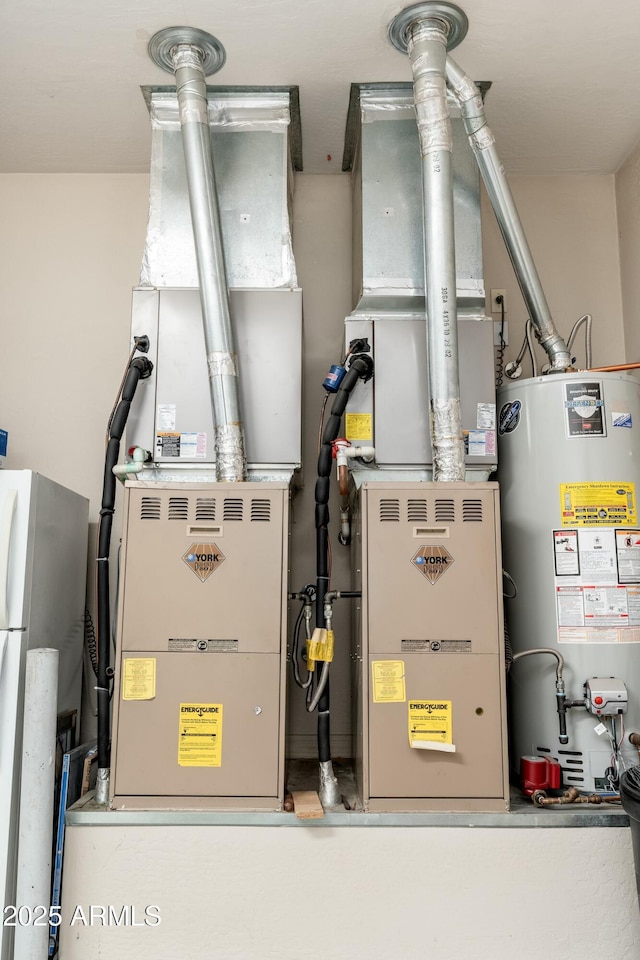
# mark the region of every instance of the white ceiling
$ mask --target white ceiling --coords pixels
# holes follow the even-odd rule
[[[1,103],[0,172],[147,172],[149,164],[149,123],[140,87],[171,82],[147,57],[147,42],[158,29],[174,25],[196,26],[217,36],[227,50],[227,63],[209,83],[229,85],[299,85],[305,172],[313,173],[340,172],[350,82],[411,80],[409,59],[392,48],[385,38],[388,21],[407,4],[380,0],[145,0],[4,0],[0,9],[0,75]],[[616,170],[640,137],[640,4],[635,0],[619,0],[609,8],[597,0],[458,0],[470,20],[469,32],[453,55],[475,79],[493,81],[486,108],[506,169],[514,173],[609,173]]]

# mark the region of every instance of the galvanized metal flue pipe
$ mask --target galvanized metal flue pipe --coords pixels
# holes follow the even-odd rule
[[[234,482],[246,480],[246,462],[243,429],[240,412],[237,359],[232,330],[227,282],[207,104],[206,76],[204,66],[207,52],[199,42],[188,42],[192,33],[220,56],[215,70],[224,63],[224,52],[218,40],[200,31],[191,31],[187,28],[169,28],[152,38],[150,52],[154,60],[166,69],[172,69],[175,78],[199,281],[211,400],[213,414],[217,480]],[[153,43],[162,53],[154,55],[152,48]]]
[[[422,160],[425,262],[425,284],[431,427],[433,454],[433,480],[438,481],[464,481],[465,466],[460,407],[453,196],[452,136],[447,101],[445,74],[449,23],[435,15],[417,18],[407,29],[408,52],[412,66],[415,104]]]
[[[446,77],[448,85],[459,103],[465,128],[515,272],[524,300],[537,333],[538,339],[549,357],[551,372],[563,372],[571,366],[570,352],[565,342],[556,329],[507,179],[496,149],[494,137],[486,119],[482,97],[476,85],[455,62],[451,57],[447,55],[446,66]]]

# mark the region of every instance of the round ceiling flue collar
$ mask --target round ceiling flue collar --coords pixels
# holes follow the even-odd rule
[[[179,45],[187,45],[199,48],[202,52],[204,76],[213,75],[221,69],[226,60],[226,53],[223,45],[217,38],[197,28],[180,26],[165,28],[157,32],[150,40],[148,46],[148,54],[155,64],[165,71],[174,74],[172,51]]]
[[[447,45],[448,51],[454,48],[465,38],[468,28],[468,20],[466,15],[460,8],[453,4],[434,0],[428,0],[411,5],[406,8],[391,21],[388,28],[388,40],[395,48],[404,53],[408,53],[408,32],[412,24],[418,21],[428,19],[436,19],[444,20],[449,26],[449,33]]]

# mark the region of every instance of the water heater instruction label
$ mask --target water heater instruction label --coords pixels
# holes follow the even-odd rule
[[[191,703],[180,703],[179,722],[178,764],[182,766],[197,767],[221,767],[223,704]]]
[[[406,702],[405,676],[405,661],[372,661],[373,697],[373,703]]]
[[[635,526],[637,522],[635,487],[633,483],[589,482],[560,484],[560,508],[563,527],[590,526]]]
[[[640,642],[640,529],[606,527],[588,528],[580,527],[573,530],[553,530],[555,565],[555,582],[558,643],[578,642],[605,643]]]
[[[156,658],[124,658],[122,672],[122,699],[126,701],[137,700],[149,700],[155,698],[156,692]]]
[[[452,706],[451,701],[423,700],[410,700],[408,704],[408,725],[409,741],[411,745],[422,742],[452,745]]]

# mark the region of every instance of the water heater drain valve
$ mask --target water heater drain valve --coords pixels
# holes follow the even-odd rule
[[[598,716],[615,716],[626,713],[628,705],[628,695],[626,686],[622,681],[615,678],[590,678],[585,683],[585,705],[589,711]]]

